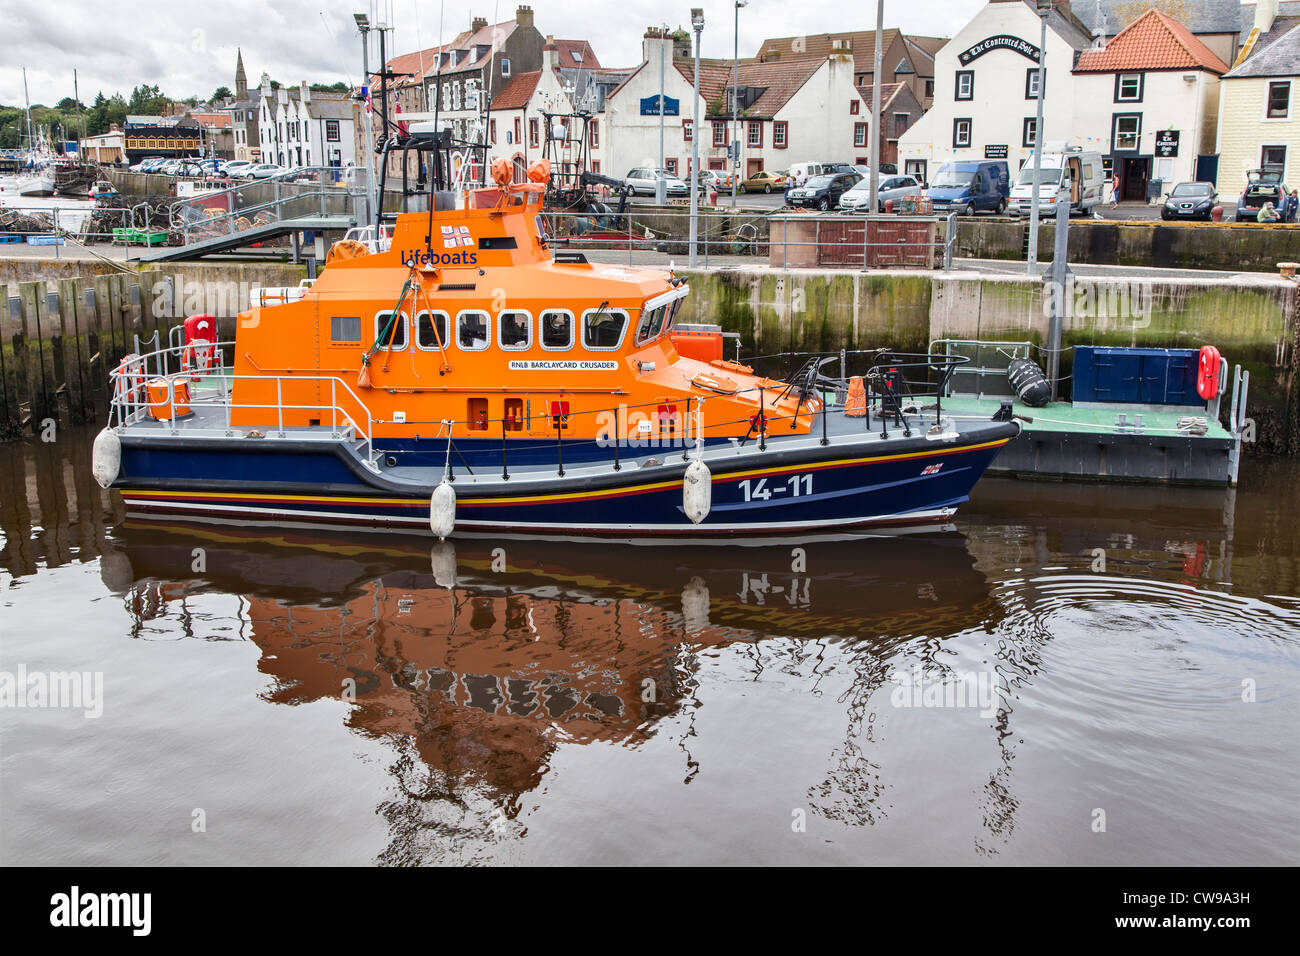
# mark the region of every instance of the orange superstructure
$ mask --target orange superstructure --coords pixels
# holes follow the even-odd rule
[[[553,254],[543,230],[540,192],[529,183],[470,192],[462,208],[399,215],[387,250],[371,252],[356,242],[341,246],[313,285],[297,300],[256,306],[239,318],[234,359],[235,397],[232,425],[242,427],[289,426],[322,425],[322,409],[336,404],[350,416],[373,417],[375,438],[408,439],[446,435],[446,421],[458,438],[487,432],[495,437],[589,439],[642,436],[648,428],[678,433],[687,426],[688,400],[706,399],[702,425],[706,438],[753,435],[758,420],[784,419],[782,434],[806,434],[820,405],[733,362],[704,361],[679,355],[670,334],[689,287],[668,270],[589,263],[580,253]],[[355,399],[328,381],[335,377],[355,385]]]

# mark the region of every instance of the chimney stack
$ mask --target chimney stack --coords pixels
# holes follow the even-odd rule
[[[471,33],[476,33],[487,26],[487,19],[483,17],[473,17],[471,24]]]
[[[558,48],[554,41],[553,35],[547,35],[545,41],[543,48],[543,70],[550,71],[555,69],[557,65],[558,55]]]
[[[530,5],[520,5],[517,9],[515,20],[518,27],[523,28],[534,28],[534,12]]]
[[[1253,27],[1263,34],[1270,30],[1279,12],[1279,5],[1278,0],[1256,0]]]

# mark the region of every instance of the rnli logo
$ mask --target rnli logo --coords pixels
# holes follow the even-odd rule
[[[943,463],[937,463],[928,466],[921,471],[921,476],[937,474],[943,466]]]
[[[467,226],[454,226],[444,225],[441,230],[444,247],[453,248],[459,246],[472,246],[474,241]]]

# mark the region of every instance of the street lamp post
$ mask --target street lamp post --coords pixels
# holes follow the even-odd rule
[[[660,88],[658,100],[659,124],[659,160],[657,170],[661,170],[665,169],[665,101],[665,61],[666,57],[664,40],[668,33],[666,25],[661,30],[659,39],[660,53]],[[656,202],[660,205],[665,205],[667,197],[667,180],[657,171],[656,176]]]
[[[880,179],[881,138],[880,133],[882,74],[883,0],[877,0],[877,22],[874,40],[874,56],[871,111],[869,136],[870,156],[868,167],[869,181],[869,214],[875,214],[880,211],[878,204],[878,186]],[[864,255],[864,269],[868,266]],[[864,223],[864,235],[867,227]]]
[[[691,8],[691,22],[695,37],[695,51],[693,97],[692,146],[692,159],[690,175],[690,185],[689,265],[694,268],[697,262],[699,177],[699,141],[700,131],[699,86],[701,35],[704,25],[703,8]]]
[[[1044,140],[1043,133],[1046,42],[1047,17],[1052,7],[1051,0],[1036,0],[1037,12],[1040,17],[1040,35],[1036,121],[1033,144],[1034,148],[1033,178],[1027,271],[1030,276],[1037,274],[1038,256],[1040,175],[1041,171],[1041,157]]]
[[[374,200],[375,179],[373,165],[373,138],[371,102],[369,87],[371,81],[368,66],[368,34],[371,27],[366,13],[355,13],[354,18],[362,37],[363,47],[363,107],[365,114],[366,196],[364,214],[358,218],[358,222],[368,222],[371,218],[371,207]]]
[[[731,204],[734,210],[737,195],[741,154],[741,149],[738,128],[738,22],[739,9],[747,5],[747,0],[734,0],[734,39],[733,62],[733,83],[731,95],[733,110],[732,141],[728,149],[732,174]]]

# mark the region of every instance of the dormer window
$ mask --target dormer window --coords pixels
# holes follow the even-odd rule
[[[581,50],[571,50],[570,53],[573,60],[576,64],[583,64],[583,56]]]

